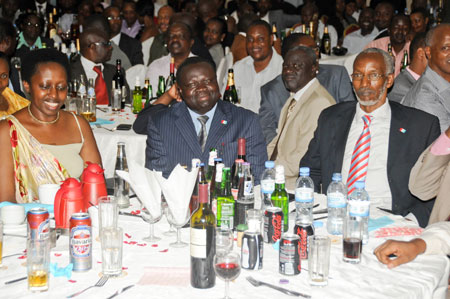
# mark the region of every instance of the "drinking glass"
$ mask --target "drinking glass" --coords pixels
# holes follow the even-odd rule
[[[229,295],[229,281],[236,279],[239,275],[241,271],[240,258],[239,254],[232,252],[225,254],[216,254],[214,261],[214,269],[217,276],[223,280],[225,280],[225,295],[222,299],[232,299]]]
[[[184,247],[188,245],[187,243],[181,241],[181,229],[188,221],[190,217],[189,209],[187,212],[184,218],[185,219],[177,219],[173,214],[169,207],[168,219],[169,223],[174,225],[177,230],[177,241],[169,244],[172,247],[179,248]]]
[[[2,262],[2,256],[3,250],[2,252],[3,244],[3,223],[0,219],[0,268],[2,268],[3,267]]]
[[[112,100],[111,107],[113,112],[116,113],[120,113],[121,107],[122,95],[122,91],[121,89],[113,88],[111,92],[112,94]]]
[[[309,274],[310,284],[316,286],[326,286],[328,282],[329,267],[330,257],[330,253],[331,241],[329,237],[316,235],[309,237],[309,242],[308,265],[309,266],[308,270]]]
[[[234,235],[232,230],[226,227],[220,227],[216,228],[216,253],[219,254],[225,254],[231,252],[233,248]]]
[[[81,108],[81,115],[89,122],[93,122],[95,110],[94,111],[92,110],[91,99],[87,97],[83,97],[82,99]]]
[[[49,279],[50,275],[49,271],[50,253],[50,238],[37,240],[29,239],[27,241],[27,262],[28,284],[28,289],[33,292],[47,291],[49,287]]]
[[[123,232],[122,228],[115,228],[107,227],[109,228],[104,228],[101,232],[102,263],[102,271],[103,275],[108,276],[117,276],[121,275],[122,271],[122,258],[123,236]]]
[[[361,259],[362,244],[363,230],[363,221],[357,217],[348,217],[345,223],[344,229],[343,246],[343,261],[346,262],[355,264],[360,263]]]
[[[169,211],[168,205],[166,201],[165,202],[163,195],[162,198],[162,208],[163,212],[166,217],[166,219],[168,219]],[[172,236],[176,235],[176,232],[173,225],[171,224],[170,223],[170,227],[168,231],[164,232],[163,233],[164,236]]]
[[[98,199],[99,207],[98,212],[99,226],[99,230],[100,234],[103,228],[116,228],[118,223],[118,211],[119,211],[117,199],[113,196],[103,196]]]
[[[143,212],[141,215],[143,220],[148,223],[150,224],[149,236],[143,238],[144,241],[151,242],[155,242],[161,240],[161,238],[154,235],[154,224],[158,222],[162,217],[162,212],[159,217],[156,218],[152,217],[152,216],[146,208],[142,205],[141,207],[141,211]]]

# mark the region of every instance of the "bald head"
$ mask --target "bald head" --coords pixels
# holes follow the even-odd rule
[[[432,69],[442,77],[448,82],[450,82],[450,24],[441,24],[436,27],[432,29],[427,33],[426,40],[426,45],[425,52],[429,60],[428,63],[429,67]]]
[[[109,40],[109,36],[106,32],[93,28],[89,28],[91,29],[84,30],[80,37],[80,51],[82,55],[87,59],[95,63],[103,63],[109,60],[111,56],[112,49]]]
[[[288,51],[295,47],[302,46],[312,48],[314,51],[317,47],[316,44],[312,37],[308,35],[301,33],[293,33],[288,36],[288,37],[284,39],[282,47],[281,53],[283,57],[284,58]]]
[[[171,17],[173,16],[174,12],[173,8],[167,5],[162,7],[161,7],[158,12],[158,27],[161,33],[162,32],[163,33],[167,31]]]

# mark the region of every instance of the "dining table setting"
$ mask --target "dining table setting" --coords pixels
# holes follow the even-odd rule
[[[157,216],[148,212],[148,198],[143,200],[145,190],[130,198],[130,207],[118,210],[117,225],[121,232],[115,237],[120,241],[122,256],[119,274],[109,276],[101,274],[105,271],[105,261],[102,255],[103,234],[99,234],[101,224],[100,206],[92,206],[89,210],[92,222],[92,268],[83,272],[72,271],[70,267],[69,236],[57,234],[54,246],[50,252],[50,273],[48,291],[38,293],[30,292],[27,287],[27,234],[26,225],[8,228],[5,224],[3,231],[3,257],[0,272],[1,298],[199,298],[222,298],[225,282],[217,276],[214,288],[194,289],[190,283],[190,230],[187,219],[175,225],[172,213],[174,202],[164,200],[156,202],[162,206]],[[447,256],[441,255],[418,256],[414,261],[391,270],[377,260],[372,251],[387,239],[407,240],[417,237],[422,230],[414,222],[380,209],[373,205],[370,210],[369,231],[369,242],[362,247],[361,262],[357,264],[344,263],[343,258],[342,236],[328,234],[326,229],[327,213],[327,200],[325,195],[314,193],[314,220],[315,236],[326,236],[330,243],[328,280],[326,285],[318,286],[311,285],[307,260],[301,260],[301,272],[297,275],[282,275],[279,270],[279,242],[274,244],[264,243],[262,268],[258,270],[241,269],[229,281],[230,298],[287,298],[291,297],[310,298],[445,298],[447,292],[450,262]],[[242,253],[234,234],[229,251],[239,258]],[[259,186],[255,186],[255,208],[260,207]],[[289,232],[293,232],[295,213],[289,215]],[[295,203],[291,201],[289,211],[295,211]],[[161,183],[163,194],[170,191]],[[177,246],[180,241],[186,245]]]

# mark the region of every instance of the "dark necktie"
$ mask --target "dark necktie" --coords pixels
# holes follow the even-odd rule
[[[206,143],[207,137],[206,122],[208,121],[209,117],[205,115],[197,117],[197,120],[200,122],[201,126],[200,133],[199,131],[198,137],[199,143],[203,153]]]
[[[95,91],[97,103],[99,105],[109,105],[107,89],[106,85],[100,66],[95,66],[93,69],[98,75],[95,81]]]

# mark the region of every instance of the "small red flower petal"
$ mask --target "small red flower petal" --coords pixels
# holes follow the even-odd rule
[[[78,281],[74,280],[68,280],[68,282],[72,283],[76,283]]]
[[[168,252],[168,249],[165,249],[158,252],[164,253]]]

